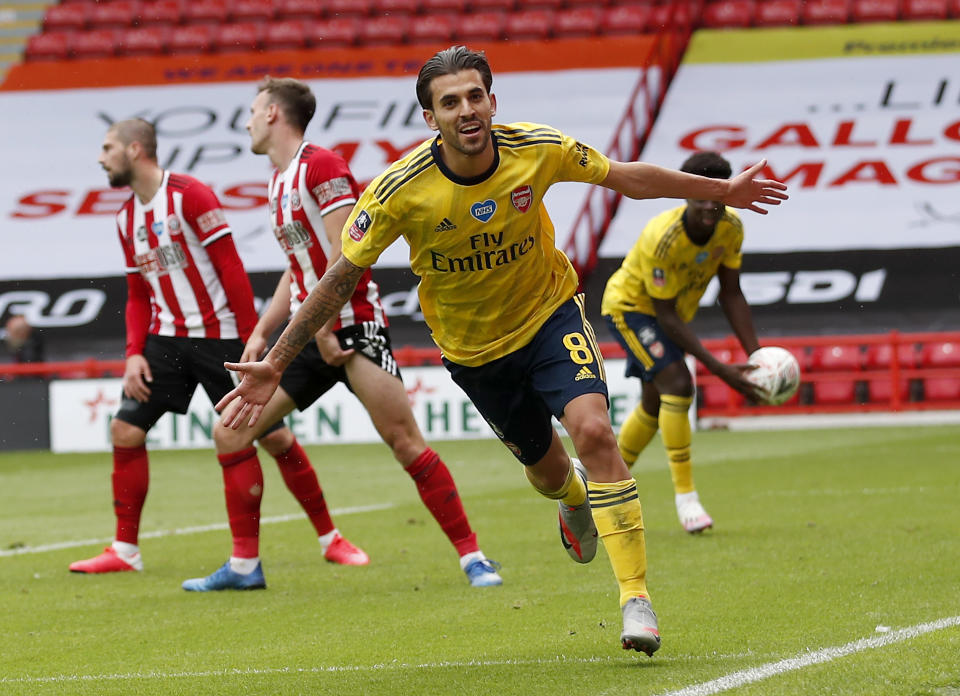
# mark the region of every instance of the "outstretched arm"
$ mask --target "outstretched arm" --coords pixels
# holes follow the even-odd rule
[[[225,363],[225,367],[240,373],[242,379],[238,386],[219,401],[215,408],[223,413],[223,423],[229,427],[237,428],[246,420],[251,427],[255,424],[261,412],[278,385],[283,372],[294,358],[328,320],[336,314],[353,293],[358,281],[366,269],[354,265],[342,256],[327,270],[300,307],[274,346],[261,362]]]
[[[733,331],[745,352],[749,356],[760,347],[757,337],[750,308],[742,292],[740,284],[740,271],[720,265],[717,276],[720,284],[720,290],[718,299],[722,309]]]
[[[734,178],[727,180],[699,176],[642,162],[626,162],[611,161],[608,175],[601,184],[630,198],[638,199],[659,198],[676,198],[720,201],[735,208],[743,208],[762,214],[769,212],[758,205],[777,205],[788,198],[786,184],[774,180],[753,178],[766,166],[766,160],[762,160]]]

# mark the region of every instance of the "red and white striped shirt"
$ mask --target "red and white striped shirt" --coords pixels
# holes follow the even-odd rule
[[[269,203],[272,229],[282,249],[287,256],[291,274],[291,313],[295,312],[326,270],[331,246],[322,221],[323,216],[341,207],[354,205],[359,195],[359,188],[344,159],[332,151],[304,142],[285,171],[275,170],[269,185]],[[389,323],[380,301],[378,288],[368,268],[361,277],[353,295],[342,309],[333,330],[371,320],[385,326]]]
[[[216,195],[209,187],[190,176],[164,172],[162,183],[152,200],[145,204],[134,194],[117,213],[118,232],[125,256],[128,285],[135,288],[141,277],[149,292],[131,292],[128,302],[128,354],[141,352],[146,335],[131,316],[143,318],[150,335],[247,340],[257,320],[250,284],[234,245],[230,229]],[[149,300],[149,307],[137,306]]]

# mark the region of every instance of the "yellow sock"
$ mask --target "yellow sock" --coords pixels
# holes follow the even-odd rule
[[[560,489],[556,491],[548,491],[540,488],[531,476],[529,469],[525,467],[524,471],[531,485],[543,496],[553,500],[559,500],[568,506],[575,507],[581,505],[586,499],[587,495],[587,491],[580,477],[575,474],[574,468],[571,462],[566,481]]]
[[[645,411],[639,404],[629,415],[621,427],[618,438],[618,444],[621,455],[628,467],[632,467],[639,455],[643,451],[655,434],[658,428],[658,419]]]
[[[607,483],[588,482],[589,495],[593,517],[600,537],[606,550],[620,589],[620,606],[624,605],[630,598],[640,595],[649,596],[645,582],[646,562],[644,529],[641,506],[639,502],[635,480],[631,478],[623,481]]]
[[[687,493],[695,490],[692,473],[691,450],[691,430],[688,413],[693,398],[673,395],[661,395],[661,406],[659,416],[660,433],[666,450],[674,488],[676,494]]]

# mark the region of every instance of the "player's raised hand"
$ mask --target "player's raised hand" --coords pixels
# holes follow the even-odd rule
[[[730,187],[729,192],[722,202],[733,207],[747,209],[760,214],[767,214],[767,210],[760,207],[760,204],[774,206],[790,197],[785,193],[787,185],[779,181],[767,179],[754,179],[755,175],[765,167],[767,161],[764,159],[749,168],[739,175],[730,180]]]
[[[263,409],[275,391],[279,383],[281,375],[267,360],[258,362],[224,363],[225,368],[239,373],[241,377],[239,385],[225,396],[215,405],[215,409],[222,413],[221,420],[226,427],[237,429],[246,421],[250,427],[255,425]]]

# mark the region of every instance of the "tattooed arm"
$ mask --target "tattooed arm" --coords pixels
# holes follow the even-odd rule
[[[353,293],[360,278],[366,269],[354,265],[341,255],[325,273],[304,301],[274,346],[261,362],[224,363],[226,368],[238,372],[241,377],[240,384],[216,404],[215,409],[223,413],[222,420],[225,425],[236,429],[246,420],[251,427],[255,424],[264,407],[276,390],[283,372],[294,358],[329,319],[337,313]]]

